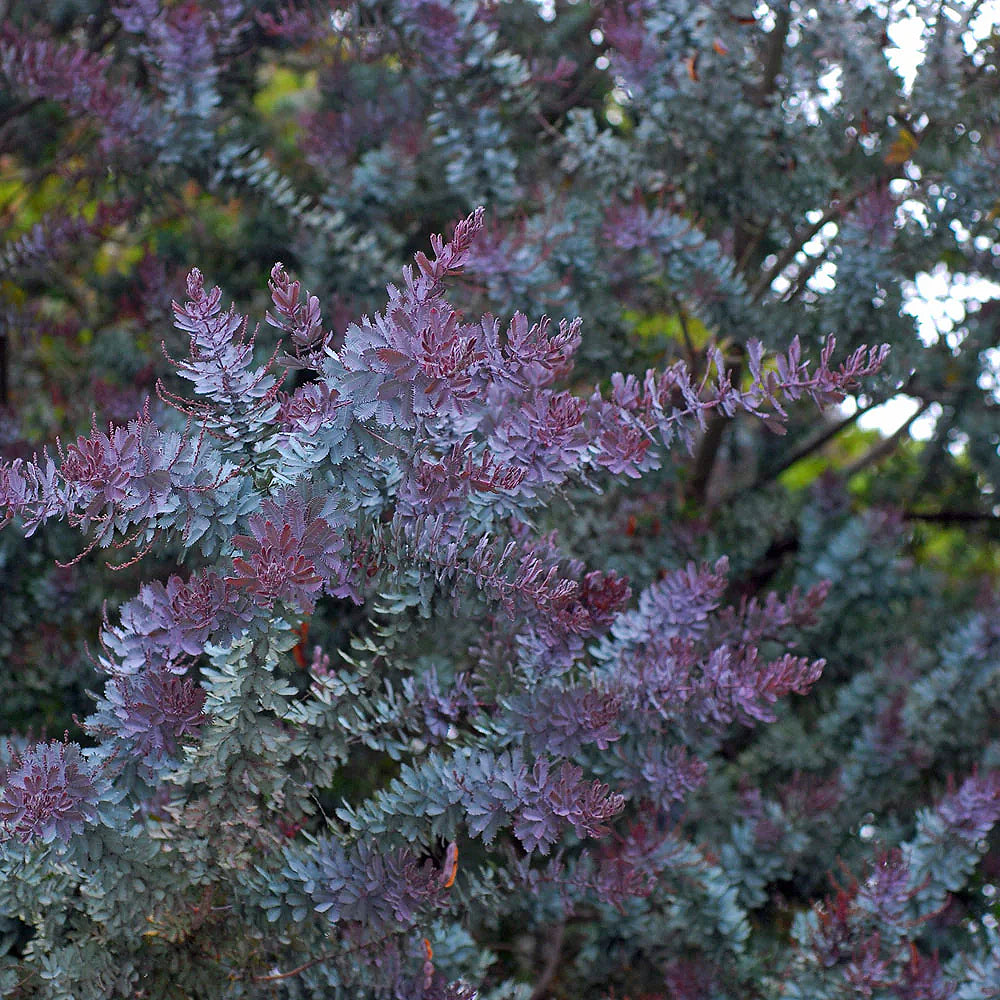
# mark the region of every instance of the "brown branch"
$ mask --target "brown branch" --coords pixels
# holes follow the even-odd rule
[[[795,301],[806,288],[809,281],[822,263],[826,261],[834,245],[832,241],[823,247],[821,252],[807,261],[795,276],[794,284],[785,294],[781,301],[785,305]]]
[[[44,99],[41,97],[26,99],[15,105],[2,115],[0,115],[0,128],[8,124],[8,123],[26,113],[36,106],[42,103]]]
[[[758,281],[751,290],[751,301],[756,304],[764,297],[776,277],[780,275],[809,241],[828,223],[839,219],[846,215],[860,199],[874,190],[877,186],[888,182],[895,178],[895,172],[889,171],[868,179],[845,196],[831,195],[831,202],[817,221],[800,228],[791,238],[772,266]],[[932,124],[928,124],[920,135],[926,135]]]
[[[736,245],[733,256],[736,260],[736,269],[741,275],[746,273],[754,253],[757,249],[768,230],[767,224],[761,223],[751,223],[745,220],[740,220],[736,227],[738,235],[742,232],[742,239],[735,240]]]
[[[9,400],[8,349],[8,333],[5,327],[0,330],[0,407],[8,406]]]
[[[973,20],[979,11],[983,4],[984,0],[976,0],[968,10],[963,20],[959,35],[964,34],[969,28]]]
[[[805,245],[828,223],[845,215],[861,197],[873,189],[870,181],[843,198],[834,197],[831,203],[816,222],[799,229],[792,237],[773,265],[758,281],[751,291],[751,302],[758,303],[767,292],[775,278],[781,274]]]
[[[945,510],[933,512],[925,512],[909,510],[903,510],[903,518],[911,520],[918,520],[932,523],[947,524],[965,524],[982,523],[1000,525],[1000,517],[990,512],[963,510]]]
[[[754,597],[766,589],[782,567],[789,555],[798,552],[800,547],[800,538],[796,528],[789,533],[774,537],[764,554],[750,566],[739,579],[732,580],[727,589],[730,599],[737,601],[741,598]]]
[[[306,962],[284,973],[279,973],[263,976],[253,976],[252,982],[269,982],[289,978],[298,974],[322,962],[334,957],[339,953],[336,951],[330,951]]]
[[[930,401],[924,400],[916,412],[900,427],[893,434],[877,443],[867,452],[845,468],[843,472],[844,479],[848,479],[868,466],[879,462],[891,455],[907,435],[914,421],[930,407]]]
[[[687,359],[692,371],[694,371],[696,366],[696,352],[690,334],[688,326],[686,312],[677,294],[673,295],[673,303],[676,310],[681,328],[687,355]]]
[[[530,996],[530,1000],[543,1000],[556,976],[561,958],[562,949],[565,933],[565,921],[561,921],[556,926],[546,948],[547,955],[546,964]]]
[[[707,426],[696,453],[692,475],[685,488],[685,498],[700,505],[704,503],[712,474],[725,429],[731,418],[715,410],[708,419]],[[725,373],[734,383],[738,385],[743,365],[741,348],[739,357],[727,362]]]
[[[820,449],[845,429],[853,424],[865,413],[881,404],[885,400],[873,401],[864,406],[857,408],[853,414],[823,428],[787,455],[779,465],[759,475],[752,485],[750,490],[755,490],[775,480],[791,467]]]
[[[777,79],[781,71],[791,19],[791,0],[786,0],[776,14],[775,25],[769,37],[762,79],[757,91],[756,103],[761,106],[766,105],[768,97],[775,91]]]

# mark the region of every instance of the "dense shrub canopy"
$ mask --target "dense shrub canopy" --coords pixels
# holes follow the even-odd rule
[[[1000,992],[995,822],[1000,819],[1000,633],[997,626],[998,352],[999,35],[988,3],[430,0],[330,3],[7,1],[0,13],[0,733],[0,993],[5,997],[559,998],[989,1000]],[[863,431],[858,419],[886,400],[910,404],[903,427]]]

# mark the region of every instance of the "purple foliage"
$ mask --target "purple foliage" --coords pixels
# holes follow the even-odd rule
[[[11,762],[0,777],[0,829],[4,838],[15,837],[26,843],[35,837],[48,844],[55,839],[68,840],[96,816],[95,804],[98,800],[98,792],[91,767],[85,762],[78,744],[54,742],[33,745],[21,754],[13,753]]]
[[[718,989],[718,980],[711,967],[701,961],[689,960],[671,964],[665,975],[665,984],[670,991],[671,1000],[706,1000],[716,994]]]
[[[91,120],[102,131],[101,152],[118,151],[149,156],[155,147],[153,132],[154,121],[150,110],[137,91],[109,80],[110,58],[97,56],[82,47],[71,44],[57,44],[51,39],[26,37],[8,20],[0,28],[0,71],[15,90],[30,98],[39,98],[58,102],[71,113]]]
[[[528,891],[578,892],[623,911],[651,894],[665,868],[686,866],[698,877],[716,862],[666,829],[680,802],[707,779],[709,765],[691,750],[691,733],[714,740],[728,725],[773,721],[776,700],[812,687],[824,662],[767,648],[814,622],[826,588],[727,604],[727,560],[667,572],[633,599],[629,581],[612,570],[591,569],[532,528],[530,518],[565,487],[609,475],[635,478],[659,465],[661,449],[678,440],[690,446],[710,415],[745,412],[780,425],[786,400],[834,401],[882,363],[884,350],[859,351],[835,369],[829,340],[815,369],[805,367],[797,342],[767,365],[760,344],[748,344],[749,379],[738,382],[717,350],[696,378],[683,363],[639,377],[614,374],[608,392],[569,390],[581,324],[514,317],[505,328],[489,314],[467,323],[445,298],[445,281],[468,265],[484,221],[479,209],[406,269],[383,312],[349,326],[339,351],[317,301],[278,264],[270,271],[271,323],[289,346],[260,365],[249,320],[192,270],[173,322],[188,338],[188,355],[173,364],[198,399],[157,392],[188,418],[183,434],[159,429],[146,407],[133,421],[58,447],[59,466],[47,456],[0,464],[0,508],[31,531],[48,518],[61,517],[96,536],[92,544],[151,547],[163,531],[189,546],[202,537],[206,568],[144,585],[101,634],[106,691],[86,726],[105,756],[130,755],[147,778],[187,741],[191,752],[239,753],[250,783],[276,738],[330,742],[330,764],[307,757],[325,782],[360,747],[388,751],[399,770],[369,801],[340,808],[342,839],[295,840],[313,809],[299,801],[281,820],[284,874],[256,866],[273,885],[267,912],[324,913],[342,943],[379,944],[386,980],[406,984],[412,957],[401,943],[442,907],[457,871],[457,839],[469,836],[490,853],[501,834]],[[398,586],[403,607],[430,614],[438,595],[484,609],[482,636],[469,664],[435,668],[431,655],[417,668],[369,643],[370,660],[333,670],[321,647],[305,662],[308,621],[322,593],[363,603]],[[895,856],[818,923],[813,949],[861,991],[881,982],[886,961],[864,919],[898,922],[910,898],[909,869]],[[69,837],[92,815],[93,788],[78,749],[36,750],[43,767],[29,790],[26,759],[17,761],[1,803],[7,828],[23,839]],[[276,630],[268,657],[287,651],[312,684],[300,697],[262,677],[260,690],[244,691],[238,672]],[[612,218],[622,247],[672,235],[674,219],[636,211]],[[181,15],[150,3],[121,8],[125,22],[154,18],[177,28]],[[418,985],[425,995],[449,995],[428,945]],[[971,791],[954,808],[978,831],[988,807]],[[420,850],[435,837],[451,840],[444,872]],[[258,787],[269,808],[299,794],[288,784]],[[427,30],[451,31],[434,4],[421,4]],[[208,29],[205,11],[193,4],[188,27],[196,42]],[[245,732],[244,697],[261,712],[259,732]],[[232,707],[243,744],[218,735]],[[676,993],[698,995],[711,981],[676,979]],[[185,674],[205,655],[200,682]],[[290,368],[302,384],[282,392]]]
[[[88,241],[95,241],[106,237],[114,228],[134,215],[137,206],[130,199],[114,202],[100,202],[92,219],[82,215],[71,216],[55,213],[36,223],[25,233],[0,250],[0,259],[8,273],[48,274],[72,254],[79,254],[81,245]]]
[[[219,99],[212,91],[204,106],[172,105],[172,96],[177,90],[196,81],[201,91],[214,84],[220,68],[219,52],[231,47],[250,23],[244,13],[243,0],[223,0],[214,3],[188,2],[177,5],[163,5],[157,0],[127,0],[111,8],[125,30],[136,38],[136,47],[147,59],[154,71],[154,77],[167,96],[167,107],[184,114],[204,115]]]
[[[222,291],[217,287],[206,293],[202,273],[194,268],[187,278],[188,301],[182,305],[174,302],[175,326],[189,335],[189,358],[174,363],[179,374],[193,383],[194,391],[228,405],[238,411],[248,407],[266,408],[277,395],[279,383],[268,374],[270,364],[254,369],[252,365],[255,336],[247,337],[247,320],[233,308],[222,312]]]
[[[677,230],[677,219],[663,208],[648,209],[638,191],[632,200],[626,203],[618,202],[611,205],[605,215],[604,236],[619,250],[631,250],[648,248],[661,239],[682,234],[686,239],[695,235],[693,230],[686,226]]]
[[[266,500],[261,514],[253,515],[249,521],[252,536],[234,535],[233,544],[243,554],[233,559],[235,575],[226,579],[231,586],[244,590],[257,605],[270,608],[278,601],[299,606],[307,612],[312,610],[317,593],[335,577],[340,581],[341,567],[336,555],[344,545],[329,523],[321,517],[313,517],[293,493],[284,493],[280,504]],[[335,593],[339,587],[330,586]]]
[[[536,752],[568,757],[574,757],[582,747],[592,745],[603,751],[622,736],[617,724],[621,710],[620,700],[615,694],[584,687],[566,689],[540,688],[528,695],[519,696],[514,702],[512,709],[531,746]]]
[[[126,238],[98,284],[124,292],[111,337],[162,323],[177,242],[255,226],[300,261],[314,294],[279,262],[270,269],[265,333],[194,268],[172,316],[188,347],[172,365],[186,387],[143,402],[137,414],[33,456],[22,446],[0,463],[0,527],[15,519],[26,535],[60,518],[97,546],[128,550],[126,568],[154,553],[157,576],[103,619],[96,712],[79,724],[95,746],[30,741],[0,774],[0,856],[18,866],[0,890],[0,980],[20,997],[66,977],[143,997],[168,984],[179,993],[327,995],[469,1000],[481,994],[696,1000],[735,996],[955,1000],[996,977],[993,886],[968,881],[1000,817],[1000,774],[973,774],[918,817],[913,840],[895,847],[907,823],[880,819],[929,787],[916,755],[977,756],[974,738],[917,734],[921,706],[995,689],[996,607],[934,654],[921,645],[934,629],[914,620],[913,657],[940,655],[940,671],[846,634],[903,604],[853,571],[847,488],[787,514],[794,537],[750,537],[734,559],[664,569],[720,551],[711,526],[745,529],[765,491],[784,496],[778,456],[760,448],[745,483],[700,516],[698,482],[741,461],[757,439],[744,414],[779,432],[807,407],[839,403],[885,364],[886,346],[854,349],[866,323],[903,344],[908,320],[881,297],[888,248],[900,282],[940,259],[989,271],[990,199],[976,209],[968,177],[997,162],[996,117],[959,122],[990,84],[992,49],[969,11],[926,10],[929,73],[900,91],[884,27],[907,5],[663,3],[641,0],[512,4],[489,0],[246,4],[246,0],[119,0],[59,5],[63,45],[24,1],[0,27],[0,125],[17,140],[34,128],[65,150],[51,189],[20,176],[6,211],[16,232],[60,191],[94,217],[45,218],[0,250],[0,265],[32,280],[55,276],[82,241]],[[492,228],[479,208],[405,268],[378,313],[366,297],[387,263],[444,209],[482,189],[498,200]],[[1,288],[0,339],[21,350],[21,331],[84,333],[79,277],[69,272],[48,316],[29,303],[15,328],[5,319],[26,287]],[[961,361],[980,333],[970,317],[929,368],[896,389],[962,413]],[[663,364],[629,375],[600,367],[637,319],[682,327]],[[776,721],[779,700],[812,690],[825,666],[802,633],[818,623],[842,631],[818,706],[763,737],[744,728]],[[750,597],[791,574],[791,550],[802,579],[839,574],[847,605],[819,614],[829,586]],[[582,322],[513,312],[513,298],[586,307],[598,334],[584,343]],[[20,670],[49,636],[0,622],[0,649]],[[934,554],[892,567],[934,609],[959,602],[928,597]],[[605,567],[574,557],[600,548],[600,516],[630,524]],[[954,111],[926,85],[952,62],[970,88]],[[840,854],[846,883],[810,907],[816,865]],[[786,459],[797,464],[848,425],[832,423],[795,439]],[[130,187],[168,199],[142,206],[142,236],[126,217],[137,205],[100,199]],[[622,498],[621,487],[659,469],[676,443],[696,457]],[[154,378],[151,362],[116,399],[113,381],[96,387],[116,412]],[[761,186],[743,170],[775,161],[788,182]],[[806,741],[819,715],[846,724],[824,744]],[[996,457],[977,435],[965,435],[972,468]],[[912,544],[901,514],[870,523]],[[449,979],[463,965],[482,977],[482,991]],[[919,461],[928,482],[943,468],[928,445]],[[830,328],[847,337],[852,354],[836,361]],[[483,299],[503,301],[504,320],[480,312]],[[65,604],[83,592],[43,580]],[[977,955],[956,951],[971,925]],[[536,528],[579,516],[564,534]],[[859,31],[821,40],[827,23]],[[658,358],[638,329],[630,346]],[[874,54],[870,75],[851,52]],[[836,269],[836,287],[809,281]],[[133,275],[137,245],[152,249]]]
[[[197,733],[205,717],[202,711],[206,695],[205,691],[191,679],[182,678],[163,670],[151,669],[136,674],[113,679],[106,688],[106,696],[121,724],[119,730],[122,737],[135,740],[136,755],[158,757],[175,754],[179,738]]]
[[[402,690],[409,705],[421,715],[420,733],[423,739],[429,737],[432,744],[443,742],[454,729],[456,723],[473,717],[481,707],[473,688],[471,676],[465,673],[459,674],[446,686],[440,681],[436,669],[432,668],[421,677],[419,682],[410,676],[404,680]]]
[[[840,888],[833,897],[829,898],[814,906],[814,912],[817,918],[816,926],[812,930],[809,945],[812,952],[821,967],[828,968],[836,965],[848,956],[855,936],[854,923],[855,914],[853,904],[856,886],[846,889]]]
[[[687,794],[702,785],[707,773],[707,765],[700,759],[691,755],[687,748],[682,746],[664,747],[649,739],[640,745],[631,764],[636,772],[631,785],[636,794],[647,798],[659,805],[666,805],[673,801],[683,800]]]
[[[609,831],[608,822],[625,807],[624,797],[611,792],[607,785],[584,779],[581,768],[564,761],[556,769],[548,757],[538,757],[530,767],[519,750],[497,755],[481,754],[453,773],[455,794],[464,811],[469,832],[490,844],[498,830],[513,819],[513,833],[527,852],[547,855],[568,826],[581,838],[602,836]]]
[[[937,955],[921,955],[916,948],[912,947],[910,959],[905,965],[902,976],[894,985],[895,996],[900,1000],[951,1000],[959,993],[957,984],[946,979],[940,965]]]
[[[224,635],[247,623],[251,616],[249,610],[236,600],[237,594],[226,580],[210,570],[200,574],[194,574],[186,581],[176,574],[170,576],[165,584],[156,581],[142,586],[137,597],[127,602],[120,611],[121,623],[119,628],[106,621],[101,639],[106,653],[101,666],[111,675],[130,675],[154,663],[161,670],[182,674],[188,669],[190,659],[201,655],[210,634]]]
[[[409,22],[421,48],[427,52],[434,52],[438,72],[444,77],[453,77],[460,72],[460,51],[461,37],[458,18],[448,5],[431,0],[402,0],[401,9],[407,12]]]
[[[588,880],[574,879],[576,884],[593,892],[600,901],[623,912],[628,902],[649,897],[655,886],[655,874],[636,864],[635,859],[613,851],[605,851],[594,861],[592,874]]]
[[[77,496],[85,498],[87,505],[83,513],[84,525],[125,500],[132,477],[137,469],[139,458],[136,438],[121,428],[113,430],[110,435],[101,434],[95,427],[91,438],[79,437],[76,443],[68,446],[64,454],[60,448],[61,473],[67,485]]]
[[[308,383],[291,394],[281,393],[279,397],[280,401],[279,419],[282,427],[291,434],[313,435],[323,426],[331,422],[337,409],[346,404],[337,400],[339,395],[336,389],[332,389],[325,383]]]
[[[98,529],[88,551],[96,544],[109,545],[116,531],[122,532],[135,525],[152,523],[157,516],[177,509],[172,472],[182,452],[183,441],[160,431],[152,422],[147,408],[125,426],[111,427],[106,435],[94,426],[90,438],[80,437],[64,451],[60,442],[56,441],[61,463],[58,469],[47,453],[28,462],[18,459],[0,470],[0,506],[6,507],[6,518],[21,516],[29,536],[42,523],[52,517],[62,517],[85,530],[94,525]]]
[[[440,459],[430,455],[420,457],[400,489],[397,510],[404,517],[417,518],[424,514],[445,515],[456,515],[463,511],[472,492],[517,493],[526,475],[525,468],[499,463],[489,449],[483,450],[477,460],[472,453],[473,438],[469,434],[460,442],[456,442]]]
[[[863,882],[854,881],[814,908],[814,917],[807,943],[813,961],[821,970],[836,970],[856,996],[892,995],[900,1000],[949,1000],[957,994],[956,984],[944,976],[936,955],[921,954],[913,940],[917,926],[929,916],[914,918],[911,903],[924,886],[914,886],[909,863],[903,851],[895,849],[879,855]]]
[[[907,906],[914,893],[910,885],[910,868],[898,849],[882,855],[876,860],[871,872],[859,889],[855,898],[855,904],[886,927],[899,926],[904,922]]]
[[[302,42],[312,39],[316,30],[315,18],[309,11],[301,9],[294,4],[278,6],[275,16],[270,13],[259,11],[255,13],[255,19],[268,35],[294,42]]]
[[[365,934],[376,934],[393,925],[412,926],[420,912],[436,904],[444,892],[440,871],[430,860],[422,861],[406,848],[380,853],[372,843],[360,843],[347,852],[338,842],[324,839],[320,841],[314,854],[318,869],[308,885],[316,910],[332,923],[357,921]]]
[[[792,624],[806,624],[812,619],[825,590],[818,587],[803,600],[793,593],[786,602],[773,597],[763,607],[752,601],[716,615],[725,586],[727,562],[721,559],[714,567],[689,565],[686,570],[671,572],[640,595],[638,610],[620,615],[611,627],[612,639],[604,642],[600,654],[628,706],[663,721],[693,718],[716,727],[738,720],[746,723],[774,720],[772,704],[789,693],[805,693],[819,678],[824,663],[786,654],[771,661],[762,656],[757,644],[770,634],[775,635]]]
[[[844,971],[844,978],[858,997],[872,997],[875,992],[889,985],[891,981],[891,960],[883,954],[880,935],[876,932],[856,946],[853,954]]]
[[[960,838],[968,843],[973,844],[985,837],[1000,818],[1000,771],[984,775],[974,775],[966,779],[959,788],[939,803],[936,812],[945,823],[948,836]]]
[[[643,19],[643,3],[639,0],[609,6],[602,20],[602,28],[605,38],[615,51],[615,65],[631,84],[640,86],[660,57],[652,41]]]
[[[853,239],[862,240],[869,245],[884,251],[891,245],[894,238],[896,214],[898,209],[898,201],[886,185],[881,185],[858,200],[850,217],[855,232],[851,234]]]
[[[504,460],[522,463],[527,473],[527,481],[530,486],[555,484],[565,479],[568,473],[582,463],[590,447],[590,439],[584,421],[586,402],[567,392],[542,391],[497,426],[490,438],[490,446]]]
[[[556,773],[552,771],[546,758],[539,758],[530,771],[522,771],[517,793],[521,804],[512,831],[527,851],[546,854],[561,836],[563,827],[571,825],[579,838],[600,837],[609,832],[608,821],[623,809],[625,801],[623,796],[611,793],[607,786],[597,781],[588,782],[583,779],[582,769],[565,762]]]
[[[276,315],[268,312],[266,317],[269,324],[287,333],[295,350],[294,364],[321,364],[325,349],[330,344],[332,333],[323,329],[321,311],[318,297],[306,294],[306,302],[299,301],[301,282],[290,280],[282,265],[279,261],[272,269],[269,285]]]

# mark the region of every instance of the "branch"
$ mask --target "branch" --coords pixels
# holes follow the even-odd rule
[[[335,957],[340,952],[334,951],[330,951],[306,962],[284,973],[278,973],[262,976],[253,976],[252,982],[270,982],[288,978],[297,975],[311,967]]]
[[[556,926],[547,946],[547,960],[540,977],[530,996],[530,1000],[542,1000],[547,994],[550,986],[555,978],[559,966],[565,933],[565,921],[563,920]]]
[[[673,303],[676,310],[681,328],[689,364],[693,372],[695,370],[696,352],[690,336],[687,320],[687,315],[679,297],[675,294],[673,297]]]
[[[0,128],[29,111],[36,106],[42,103],[43,98],[37,97],[24,100],[8,109],[0,118]]]
[[[914,421],[928,409],[931,401],[924,400],[916,412],[900,427],[893,434],[877,443],[866,453],[849,465],[843,471],[844,479],[849,479],[869,465],[879,462],[893,453],[907,434]]]
[[[845,429],[853,424],[865,413],[886,401],[884,400],[873,400],[863,407],[858,407],[853,414],[823,428],[786,456],[779,465],[760,474],[749,489],[756,490],[775,480],[788,469],[824,446]]]
[[[827,223],[841,218],[849,212],[860,198],[873,191],[877,186],[888,182],[896,177],[896,172],[890,170],[868,179],[844,197],[840,197],[835,193],[831,195],[831,203],[816,222],[801,228],[792,236],[772,267],[761,277],[751,291],[751,301],[756,304],[760,302],[776,277],[780,275],[802,249]],[[920,135],[926,135],[932,124],[928,124]]]
[[[903,517],[907,519],[943,524],[964,524],[983,523],[995,525],[1000,525],[1000,517],[990,512],[963,510],[945,510],[933,512],[924,512],[909,510],[903,510]]]
[[[835,242],[831,242],[824,246],[821,252],[807,261],[798,272],[793,285],[785,294],[781,302],[786,305],[794,301],[806,288],[809,281],[823,262],[827,260]]]
[[[12,990],[17,992],[13,992],[8,995],[12,998],[15,996],[21,996],[24,988],[38,973],[38,969],[33,969],[28,972],[28,974],[13,984]]]
[[[9,398],[8,357],[8,333],[5,327],[0,330],[0,407],[8,406]]]
[[[724,430],[730,418],[716,410],[710,417],[695,458],[693,472],[685,490],[686,499],[693,501],[700,505],[704,503],[709,483],[719,449],[721,445]],[[738,386],[743,366],[741,348],[740,357],[726,363],[726,375]]]
[[[776,14],[775,26],[770,34],[765,60],[763,76],[757,92],[756,103],[761,106],[766,105],[768,97],[775,91],[777,78],[781,71],[789,28],[791,21],[791,0],[787,0]]]
[[[569,144],[569,140],[562,133],[557,130],[553,124],[549,122],[541,112],[537,111],[534,115],[535,120],[539,123],[546,132],[549,135],[557,142],[564,144]]]
[[[803,247],[807,243],[828,223],[843,216],[865,194],[872,189],[870,181],[842,199],[834,197],[831,203],[816,222],[799,229],[791,238],[785,248],[779,255],[775,263],[758,281],[751,291],[751,301],[757,303],[762,299],[776,277],[782,273]]]
[[[800,550],[800,538],[797,530],[794,529],[789,533],[775,537],[761,557],[754,562],[739,579],[734,579],[727,588],[732,600],[737,601],[742,598],[752,598],[766,589],[783,565],[787,556]]]
[[[963,20],[959,34],[964,34],[970,27],[972,22],[978,13],[983,4],[984,0],[976,0],[968,10]]]
[[[741,274],[746,274],[754,253],[757,249],[768,230],[768,226],[763,223],[752,223],[747,220],[741,219],[736,223],[737,238],[734,242],[739,249],[739,253],[734,246],[734,256],[736,260],[736,269]]]

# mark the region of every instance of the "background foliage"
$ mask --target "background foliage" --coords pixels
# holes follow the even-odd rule
[[[1000,991],[995,820],[1000,819],[997,592],[998,306],[972,294],[998,276],[999,37],[982,2],[493,2],[434,0],[291,5],[155,0],[39,3],[0,4],[0,509],[14,521],[0,536],[0,732],[9,733],[1,801],[0,994],[13,997],[301,997],[992,998]],[[905,395],[921,420],[886,436],[857,428],[862,412]],[[933,276],[956,292],[934,321],[917,324],[911,298]],[[904,78],[896,39],[921,20],[923,61]],[[452,309],[481,332],[434,325]],[[584,323],[531,331],[542,313]],[[252,317],[247,341],[222,307]],[[449,247],[430,242],[469,217]],[[414,283],[399,276],[419,252]]]

